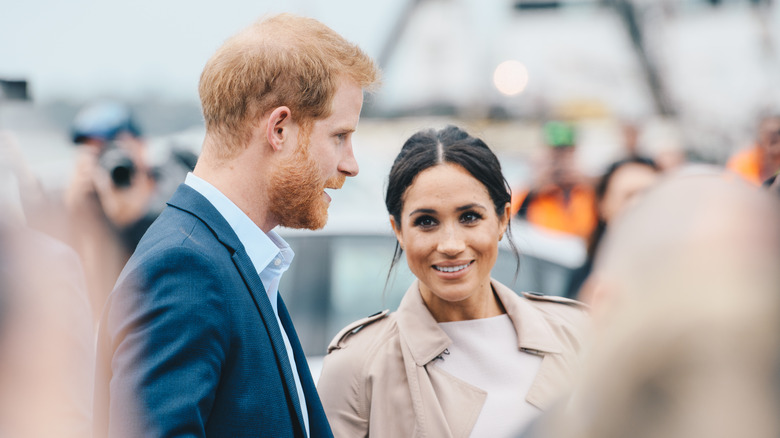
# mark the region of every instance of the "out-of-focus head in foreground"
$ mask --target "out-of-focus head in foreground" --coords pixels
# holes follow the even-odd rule
[[[776,437],[780,433],[778,373],[780,366],[780,205],[774,197],[734,179],[714,173],[669,177],[649,192],[636,206],[616,220],[596,261],[593,298],[595,333],[579,389],[560,414],[564,417],[551,437],[579,437]]]

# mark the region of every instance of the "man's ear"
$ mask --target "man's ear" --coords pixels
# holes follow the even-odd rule
[[[396,236],[398,243],[402,250],[404,249],[404,245],[402,236],[401,231],[400,224],[397,224],[394,217],[390,214],[389,218],[391,225],[392,228]]]
[[[274,109],[268,116],[265,135],[267,141],[275,151],[279,151],[282,149],[284,142],[291,134],[291,127],[293,123],[291,117],[291,112],[289,108],[285,106],[281,106]]]

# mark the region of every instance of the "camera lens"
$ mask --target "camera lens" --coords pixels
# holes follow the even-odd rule
[[[113,169],[110,169],[110,173],[112,181],[115,186],[119,188],[128,187],[131,185],[131,180],[134,173],[134,166],[131,161],[130,163],[116,165]]]
[[[100,157],[99,162],[101,166],[108,172],[115,187],[120,188],[128,188],[132,183],[132,179],[136,170],[135,164],[127,153],[112,142],[110,142],[105,147]]]

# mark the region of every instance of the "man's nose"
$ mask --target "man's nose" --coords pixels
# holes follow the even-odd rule
[[[356,176],[359,171],[359,166],[353,152],[351,141],[345,149],[342,158],[339,163],[338,171],[347,176],[352,177]]]

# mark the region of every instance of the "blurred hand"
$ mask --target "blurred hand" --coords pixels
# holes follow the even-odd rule
[[[0,167],[3,171],[8,170],[17,177],[21,189],[33,188],[38,189],[37,179],[30,169],[24,156],[21,151],[21,147],[17,138],[12,132],[0,130]]]
[[[64,198],[65,205],[68,211],[72,214],[84,213],[86,209],[90,208],[89,204],[95,193],[94,182],[94,177],[98,169],[99,147],[91,145],[84,145],[78,147],[76,160],[70,184],[66,190]]]
[[[155,182],[150,175],[143,155],[144,149],[140,142],[132,140],[121,140],[116,143],[125,151],[134,162],[136,170],[128,187],[116,187],[106,169],[99,165],[100,151],[98,147],[87,145],[81,146],[75,167],[73,178],[66,194],[66,204],[69,210],[74,213],[88,209],[90,200],[96,194],[100,207],[107,218],[116,226],[120,228],[130,225],[145,215],[155,190]]]
[[[94,176],[94,186],[99,198],[105,214],[113,224],[121,228],[131,224],[140,219],[146,214],[155,189],[155,180],[150,176],[149,167],[146,161],[145,146],[140,140],[131,137],[117,139],[116,144],[133,160],[136,170],[130,181],[130,185],[126,187],[117,187],[112,181],[108,172],[100,166]]]
[[[21,153],[18,141],[12,133],[7,131],[0,131],[0,168],[9,170],[15,173],[26,170],[26,167],[24,159]]]

